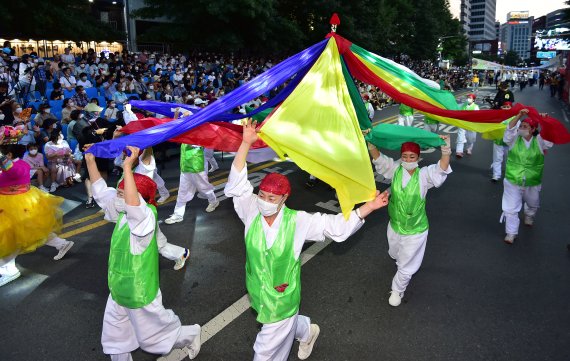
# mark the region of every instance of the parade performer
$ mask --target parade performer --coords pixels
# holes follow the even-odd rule
[[[425,250],[429,227],[427,216],[425,209],[427,191],[433,187],[440,187],[452,171],[449,164],[451,151],[448,136],[439,136],[447,143],[441,147],[442,156],[438,163],[418,169],[418,163],[420,152],[420,147],[417,143],[409,142],[403,143],[401,147],[401,160],[395,160],[381,153],[374,145],[369,143],[369,149],[377,172],[386,178],[392,180],[390,204],[388,208],[390,219],[387,230],[390,257],[396,260],[397,272],[392,281],[391,292],[389,304],[393,306],[399,306],[412,276],[417,272],[421,265]]]
[[[413,108],[410,107],[402,103],[399,107],[398,124],[402,126],[412,126],[414,115],[413,117],[414,112]]]
[[[434,133],[438,133],[438,129],[440,122],[428,116],[425,116],[424,119],[424,130]]]
[[[291,193],[290,184],[286,176],[275,173],[268,174],[261,182],[259,194],[253,193],[254,189],[247,177],[246,156],[251,146],[258,138],[255,127],[257,123],[249,121],[244,125],[243,140],[233,162],[225,192],[226,196],[233,197],[235,210],[245,226],[246,268],[246,285],[252,307],[257,313],[257,321],[263,324],[253,347],[255,352],[254,361],[270,360],[275,361],[287,361],[294,339],[300,342],[298,357],[303,360],[309,357],[320,331],[318,325],[312,324],[309,317],[299,315],[300,295],[300,254],[304,243],[308,240],[323,241],[328,237],[337,242],[342,242],[359,229],[364,222],[364,218],[373,211],[386,205],[388,201],[386,192],[379,194],[372,200],[351,213],[347,221],[342,214],[332,215],[291,210],[284,204]]]
[[[29,164],[20,159],[25,150],[25,146],[16,144],[3,144],[0,149],[0,287],[16,279],[21,275],[16,265],[15,260],[18,255],[31,252],[45,244],[55,248],[59,251],[53,260],[61,260],[75,243],[61,238],[54,233],[61,228],[62,218],[62,212],[59,208],[64,198],[54,196],[30,185],[30,168]]]
[[[140,347],[144,351],[156,354],[167,354],[174,348],[187,347],[190,359],[194,359],[198,354],[201,346],[200,337],[200,325],[182,326],[179,317],[171,310],[165,309],[162,303],[162,296],[159,286],[158,249],[157,240],[157,213],[154,201],[157,186],[152,179],[144,175],[133,173],[132,169],[139,155],[139,149],[128,146],[130,155],[125,158],[124,165],[123,180],[119,183],[118,190],[108,188],[97,167],[95,157],[90,153],[85,154],[86,162],[93,188],[93,196],[98,203],[108,205],[104,210],[106,219],[116,222],[111,241],[108,266],[108,283],[110,294],[107,301],[103,322],[101,341],[104,353],[109,355],[112,361],[132,361],[131,352]]]
[[[492,176],[491,181],[494,183],[498,182],[501,178],[502,174],[502,169],[503,161],[506,157],[509,147],[504,143],[503,138],[493,140],[493,160],[491,166],[492,172]],[[509,102],[504,102],[500,109],[506,110],[510,109],[513,103]],[[502,122],[502,123],[508,126],[508,125],[513,118],[510,118]]]
[[[462,158],[463,156],[464,146],[466,149],[466,153],[471,156],[473,148],[476,141],[477,133],[473,131],[467,131],[461,128],[458,128],[457,138],[456,145],[456,158]],[[478,105],[474,102],[476,98],[476,94],[467,94],[467,102],[462,106],[462,110],[479,110]]]
[[[210,173],[214,172],[219,169],[219,166],[214,156],[214,149],[209,148],[205,148],[204,151],[204,156],[207,163],[207,167],[209,164],[209,168],[208,172]]]
[[[511,245],[517,236],[520,222],[518,214],[523,206],[524,201],[524,224],[532,227],[539,204],[539,195],[541,187],[544,164],[544,151],[552,147],[553,143],[545,140],[538,133],[538,122],[530,118],[520,119],[529,113],[527,109],[522,109],[517,116],[511,120],[504,134],[503,140],[509,148],[506,165],[502,203],[502,210],[501,221],[505,221],[506,234],[504,241]],[[544,118],[547,114],[541,114]]]
[[[139,161],[134,171],[137,173],[145,175],[154,180],[157,185],[159,195],[161,195],[157,201],[158,204],[164,203],[169,198],[170,194],[168,190],[165,185],[165,183],[161,176],[158,174],[155,157],[154,157],[152,148],[148,148],[143,151],[141,156],[139,157]]]

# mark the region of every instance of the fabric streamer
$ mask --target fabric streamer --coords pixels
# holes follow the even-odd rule
[[[394,124],[378,124],[365,137],[366,140],[377,147],[392,150],[400,150],[402,144],[406,142],[413,142],[418,144],[423,149],[445,145],[445,142],[437,134],[413,127],[406,127]]]

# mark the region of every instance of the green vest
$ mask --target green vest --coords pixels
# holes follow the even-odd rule
[[[400,114],[404,116],[409,116],[413,115],[414,111],[413,108],[410,107],[404,104],[400,104],[399,111]]]
[[[204,161],[204,153],[202,147],[195,147],[191,145],[186,144],[182,144],[180,152],[180,166],[181,172],[186,173],[199,173],[205,170]]]
[[[507,146],[507,145],[504,141],[502,136],[500,139],[497,139],[493,140],[495,144],[499,145],[500,146]],[[501,124],[505,124],[508,128],[508,126],[510,122],[514,117],[512,117],[502,122],[501,123]]]
[[[505,176],[508,181],[519,186],[535,186],[541,184],[544,165],[544,156],[541,152],[536,137],[533,137],[529,148],[527,149],[522,137],[518,136],[512,149],[509,150],[507,158]]]
[[[427,230],[429,226],[425,208],[425,199],[422,199],[420,190],[419,179],[420,168],[416,170],[405,188],[402,187],[402,173],[405,171],[401,165],[396,170],[391,185],[391,197],[388,208],[390,219],[390,223],[394,231],[402,235],[412,235],[421,233]]]
[[[427,116],[425,116],[424,120],[426,124],[439,124],[440,122]]]
[[[245,239],[246,253],[246,285],[252,307],[258,314],[257,321],[261,323],[272,323],[280,321],[292,316],[298,312],[301,296],[300,270],[301,266],[300,259],[295,259],[294,248],[294,240],[297,212],[283,206],[283,216],[276,239],[271,248],[267,249],[266,240],[261,221],[261,213],[254,219],[248,231]],[[283,293],[279,292],[273,287],[288,284]]]
[[[112,299],[121,306],[133,309],[137,308],[141,308],[151,303],[157,296],[159,289],[159,283],[158,248],[156,238],[156,227],[150,245],[139,255],[133,255],[130,250],[130,238],[131,234],[130,229],[127,223],[120,225],[125,214],[124,212],[119,215],[112,237],[109,257],[108,274],[108,284]],[[156,220],[157,212],[155,206],[146,204],[152,210]]]
[[[474,102],[470,104],[466,103],[462,106],[462,110],[478,110],[478,106]]]

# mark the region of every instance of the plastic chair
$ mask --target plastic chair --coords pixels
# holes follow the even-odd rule
[[[50,99],[49,104],[52,109],[52,111],[56,110],[60,110],[61,112],[63,104],[63,100],[51,100]]]
[[[98,101],[99,99],[99,106],[104,107],[105,107],[107,102],[105,98],[105,97],[100,95],[100,96],[97,97]]]
[[[92,87],[90,88],[85,88],[86,93],[89,99],[93,98],[97,98],[98,97],[98,93],[97,88]]]
[[[75,150],[78,144],[78,141],[74,139],[70,140],[69,139],[68,143],[73,153],[74,151],[75,153]]]
[[[65,137],[63,138],[67,140],[67,136],[68,124],[61,124],[61,134]]]
[[[49,99],[50,99],[51,94],[53,90],[53,86],[51,89],[49,88],[46,89],[46,98]]]
[[[140,98],[138,94],[134,93],[130,94],[126,94],[127,98],[135,97],[136,98],[139,100],[140,100]]]
[[[62,117],[62,109],[54,109],[56,110],[52,110],[52,114],[59,120],[57,121],[61,121]]]
[[[74,94],[75,96],[76,92],[75,89],[74,89],[70,91],[69,91],[66,89],[63,90],[64,98],[71,98]]]
[[[46,84],[46,90],[48,91],[53,90],[53,81],[48,81]]]
[[[39,111],[39,106],[43,103],[39,101],[35,101],[37,102],[29,102],[28,105],[33,107],[36,111]]]

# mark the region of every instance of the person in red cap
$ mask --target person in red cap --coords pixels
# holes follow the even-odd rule
[[[164,309],[159,283],[158,249],[157,236],[158,225],[155,199],[157,188],[156,183],[147,176],[132,172],[139,155],[139,148],[129,146],[130,155],[125,158],[123,178],[116,190],[108,187],[98,170],[95,158],[92,153],[85,153],[85,158],[93,189],[93,195],[97,203],[104,206],[105,219],[116,223],[111,240],[108,267],[108,283],[110,294],[107,301],[103,322],[101,341],[104,353],[109,355],[112,361],[125,361],[132,360],[131,353],[139,347],[148,353],[166,355],[174,348],[187,347],[190,359],[194,359],[199,352],[201,344],[200,339],[200,325],[183,326],[177,315],[171,310]]]
[[[522,109],[517,116],[511,120],[503,136],[503,141],[509,148],[506,164],[502,202],[502,208],[501,223],[504,219],[506,235],[504,241],[511,245],[517,236],[520,223],[519,214],[524,202],[524,224],[532,227],[539,204],[539,195],[541,187],[544,164],[544,151],[552,147],[553,143],[545,140],[538,133],[539,123],[535,120],[530,118],[520,119],[528,114],[528,109]]]
[[[375,210],[385,206],[389,202],[387,193],[377,193],[376,197],[351,213],[347,221],[342,214],[334,215],[291,210],[284,204],[291,194],[291,187],[288,179],[283,175],[275,173],[268,174],[260,183],[259,193],[255,195],[253,186],[248,180],[246,162],[247,155],[251,146],[258,138],[256,131],[256,123],[248,120],[244,125],[242,142],[235,156],[224,193],[228,197],[232,197],[237,214],[245,226],[246,270],[246,285],[252,307],[257,313],[257,321],[264,324],[254,343],[255,361],[284,361],[288,359],[294,339],[300,342],[298,354],[299,359],[303,360],[309,357],[320,331],[318,325],[312,324],[310,318],[299,314],[301,284],[300,279],[301,262],[300,256],[304,243],[309,240],[323,242],[326,236],[337,242],[344,241],[362,226],[365,217]]]
[[[390,219],[387,229],[387,235],[389,246],[388,255],[396,261],[397,271],[392,281],[389,304],[395,307],[400,305],[406,289],[412,277],[420,268],[425,250],[429,228],[427,216],[425,209],[427,191],[433,187],[440,187],[452,171],[450,165],[450,158],[451,150],[448,136],[440,136],[446,143],[441,149],[442,154],[438,163],[417,169],[420,153],[420,146],[413,142],[404,142],[401,147],[401,158],[397,161],[383,154],[372,144],[367,145],[377,172],[391,181],[391,194],[390,203],[388,208]]]
[[[368,94],[364,94],[362,97],[363,101],[367,111],[369,119],[372,120],[373,120],[375,113],[374,107],[373,106],[370,101],[370,97]]]
[[[476,141],[477,132],[466,130],[459,128],[458,129],[456,144],[456,157],[459,159],[463,157],[464,148],[466,148],[466,153],[471,156],[473,148]],[[476,94],[468,94],[467,97],[466,103],[463,105],[461,110],[479,110],[478,105],[474,102],[476,98]]]

